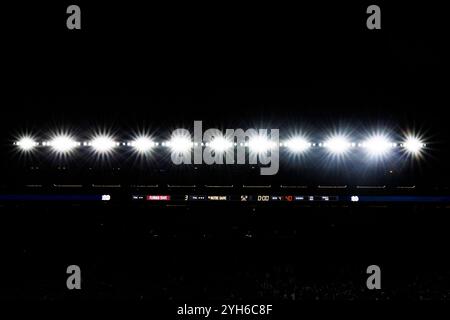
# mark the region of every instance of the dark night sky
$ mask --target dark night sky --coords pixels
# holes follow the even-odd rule
[[[383,30],[371,32],[365,28],[365,4],[359,4],[302,6],[298,8],[279,5],[248,7],[227,5],[183,7],[148,6],[136,11],[136,6],[120,4],[100,5],[81,3],[83,24],[81,32],[69,32],[65,27],[64,4],[16,8],[4,23],[14,26],[15,32],[6,34],[8,65],[6,94],[8,107],[4,112],[38,120],[80,113],[84,118],[86,110],[94,118],[116,107],[120,117],[139,112],[158,113],[158,105],[179,108],[181,118],[185,115],[205,116],[216,115],[217,110],[225,105],[232,110],[258,116],[266,112],[281,115],[293,113],[311,115],[325,113],[377,117],[392,113],[402,116],[416,112],[421,116],[444,105],[444,83],[443,21],[422,6],[402,6],[382,5]],[[130,105],[114,106],[115,101],[125,104]],[[160,118],[167,116],[165,107]]]
[[[401,5],[378,3],[382,8],[382,31],[368,31],[365,26],[367,3],[349,4],[283,5],[279,4],[248,6],[221,3],[214,5],[151,5],[144,7],[127,3],[113,3],[95,4],[79,1],[82,9],[82,32],[71,32],[65,29],[65,3],[51,6],[39,4],[11,8],[2,23],[15,31],[5,34],[7,67],[0,122],[4,137],[8,142],[14,132],[63,126],[82,129],[100,125],[107,125],[121,130],[146,125],[160,129],[184,124],[191,126],[194,119],[204,120],[213,125],[249,127],[259,123],[274,127],[306,127],[316,131],[342,124],[354,126],[356,130],[381,124],[394,129],[417,128],[425,131],[438,145],[437,170],[445,170],[448,127],[443,111],[448,104],[447,83],[444,70],[445,58],[442,48],[445,37],[444,22],[435,6]]]

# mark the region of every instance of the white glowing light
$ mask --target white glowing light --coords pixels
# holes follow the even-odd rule
[[[417,138],[415,137],[408,137],[404,143],[403,145],[406,150],[411,153],[416,154],[420,153],[421,151],[425,145],[424,143]]]
[[[138,138],[132,142],[131,143],[131,147],[132,145],[135,149],[137,151],[140,153],[145,153],[151,150],[155,145],[155,144],[150,138],[146,137],[140,137]]]
[[[259,135],[251,138],[248,143],[248,148],[249,146],[250,151],[257,153],[262,153],[266,152],[272,148],[274,148],[276,144],[268,139],[266,136]]]
[[[285,144],[289,149],[290,151],[295,152],[301,152],[305,151],[309,148],[311,147],[311,143],[309,142],[305,139],[301,137],[295,137],[286,142]]]
[[[371,155],[383,155],[387,153],[393,146],[392,142],[389,141],[386,137],[382,136],[374,136],[367,139],[364,143],[363,141],[362,147],[366,149]]]
[[[325,147],[331,152],[335,154],[341,154],[346,152],[351,146],[351,144],[345,137],[341,136],[336,136],[327,140],[323,145]]]
[[[213,149],[214,151],[219,152],[223,152],[225,151],[233,146],[233,143],[225,138],[223,137],[216,137],[209,143],[209,147]]]
[[[25,151],[29,151],[33,149],[34,147],[38,145],[39,144],[32,139],[33,138],[28,137],[24,137],[20,139],[16,144],[21,150]]]
[[[112,150],[116,145],[116,142],[111,138],[107,136],[98,136],[91,141],[90,144],[95,151],[101,153],[105,153]]]
[[[59,135],[61,136],[57,136],[50,141],[47,145],[51,146],[54,151],[62,153],[68,152],[72,150],[78,146],[78,142],[74,141],[71,137],[64,135]]]
[[[173,152],[182,153],[188,152],[191,148],[193,145],[192,141],[189,138],[185,136],[174,136],[170,141],[165,144],[170,147]]]

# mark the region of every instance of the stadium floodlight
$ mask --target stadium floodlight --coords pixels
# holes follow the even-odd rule
[[[99,153],[106,153],[110,151],[116,146],[116,142],[110,137],[108,136],[102,135],[94,138],[90,143],[90,144],[95,151]]]
[[[55,137],[47,144],[49,146],[55,151],[59,153],[66,153],[71,151],[79,145],[76,141],[69,136],[65,135],[59,135]]]
[[[252,152],[259,153],[263,153],[268,151],[272,148],[275,147],[275,143],[268,139],[266,136],[262,135],[258,135],[253,137],[249,139],[248,146],[250,151]]]
[[[146,153],[150,151],[155,145],[155,144],[152,139],[151,139],[148,137],[139,137],[132,142],[131,141],[131,145],[137,152],[142,153]]]
[[[233,143],[224,137],[216,137],[209,143],[209,147],[213,149],[214,151],[219,152],[224,152],[233,146]]]
[[[286,142],[284,145],[291,151],[297,153],[306,151],[307,149],[311,147],[312,144],[302,137],[294,137]]]
[[[325,147],[332,153],[335,154],[341,154],[346,152],[351,147],[351,143],[343,136],[334,136],[330,138],[322,145]]]
[[[30,151],[35,148],[34,147],[38,145],[38,143],[34,141],[35,140],[30,137],[23,137],[15,144],[23,151]]]
[[[172,151],[172,152],[183,153],[187,152],[192,148],[193,144],[191,140],[186,136],[180,135],[176,135],[172,137],[170,141],[166,142],[166,145],[170,147]]]
[[[413,154],[419,154],[425,146],[425,145],[419,138],[411,136],[408,136],[403,144],[403,145],[406,151]]]
[[[376,136],[369,137],[366,141],[362,143],[362,147],[366,149],[370,155],[379,156],[385,155],[393,147],[393,143],[388,140],[385,136],[381,135],[374,135]]]

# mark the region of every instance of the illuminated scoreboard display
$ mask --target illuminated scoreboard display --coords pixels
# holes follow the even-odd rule
[[[195,194],[186,194],[184,195],[133,195],[131,200],[142,201],[152,201],[157,202],[161,201],[190,202],[318,202],[339,201],[339,196],[315,196],[293,195],[269,195],[265,194],[259,195],[248,194],[242,195],[217,195]]]
[[[178,195],[132,195],[132,200],[158,203],[163,202],[185,203],[206,202],[215,203],[213,202],[245,203],[261,204],[266,203],[290,203],[294,204],[329,203],[358,203],[362,202],[367,203],[412,203],[450,203],[450,196],[442,195],[443,196],[407,195],[345,195],[341,196],[335,195],[271,195],[263,194],[259,195],[255,194],[235,195],[216,195],[194,194]]]

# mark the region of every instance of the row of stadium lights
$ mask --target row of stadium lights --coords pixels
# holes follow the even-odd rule
[[[89,147],[98,153],[107,153],[120,146],[128,146],[133,148],[137,152],[143,154],[151,152],[156,147],[161,146],[170,148],[174,152],[188,152],[192,147],[200,145],[196,142],[192,142],[190,138],[185,136],[173,136],[171,140],[162,143],[156,142],[150,137],[146,136],[141,136],[130,142],[117,142],[111,136],[105,135],[99,135],[87,142],[79,142],[70,136],[64,135],[57,135],[49,141],[39,143],[29,136],[24,136],[14,143],[21,151],[28,152],[32,151],[39,146],[50,147],[54,152],[62,154],[69,153],[79,147]],[[340,135],[336,135],[331,137],[324,142],[316,143],[312,143],[302,136],[292,138],[284,142],[278,144],[279,147],[285,147],[294,153],[302,153],[313,147],[319,147],[326,148],[331,154],[342,154],[353,148],[357,147],[365,149],[369,154],[378,155],[383,155],[393,148],[399,147],[412,154],[419,154],[426,145],[418,138],[414,136],[407,136],[402,143],[391,142],[386,136],[380,135],[374,135],[369,137],[366,141],[359,143],[350,142],[345,136]],[[266,152],[277,145],[265,136],[256,136],[249,139],[248,142],[239,143],[240,146],[247,147],[250,151],[259,153]],[[217,137],[209,142],[200,143],[201,146],[209,147],[216,152],[224,152],[234,146],[237,148],[238,144],[232,142],[224,137]]]

